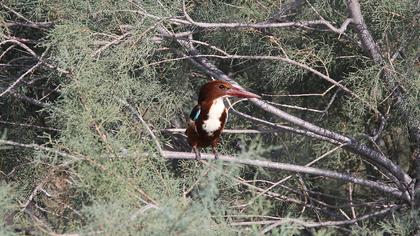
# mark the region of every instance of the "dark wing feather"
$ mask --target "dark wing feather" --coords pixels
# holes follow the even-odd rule
[[[201,108],[200,105],[196,105],[192,110],[189,116],[189,117],[192,121],[196,121],[199,117],[201,112]]]

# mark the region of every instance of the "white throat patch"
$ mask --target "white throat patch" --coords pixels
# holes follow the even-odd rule
[[[225,109],[224,103],[223,102],[223,98],[217,98],[219,99],[215,99],[211,107],[210,108],[208,115],[208,119],[203,122],[203,129],[209,134],[207,135],[212,135],[214,131],[218,130],[220,128],[221,124],[220,118]]]

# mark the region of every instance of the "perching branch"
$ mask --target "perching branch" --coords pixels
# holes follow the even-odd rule
[[[269,130],[264,130],[246,129],[223,129],[222,133],[235,134],[256,134],[273,133],[277,131]],[[179,133],[183,133],[185,132],[185,128],[167,128],[169,129],[164,129],[160,131],[166,132]]]
[[[350,175],[328,170],[321,169],[312,167],[308,167],[284,163],[273,162],[260,160],[253,160],[237,158],[230,156],[223,155],[219,156],[219,160],[227,162],[242,164],[266,168],[307,174],[332,178],[361,185],[368,187],[373,188],[380,191],[391,194],[405,200],[409,201],[410,197],[405,193],[403,193],[398,189],[385,184],[384,183],[367,180]],[[195,153],[178,152],[168,151],[163,151],[164,157],[167,159],[184,159],[195,160]],[[207,154],[202,153],[200,158],[207,160],[214,160],[214,156]]]
[[[369,162],[374,163],[387,170],[399,180],[405,186],[411,185],[412,181],[411,177],[396,164],[382,154],[353,139],[317,126],[311,123],[289,114],[259,99],[248,99],[258,107],[266,111],[311,133],[324,137],[328,140],[334,140],[334,143],[345,144],[344,148],[354,153],[358,154]],[[201,54],[190,44],[189,40],[177,38],[175,39],[192,57],[187,59],[210,76],[214,77],[216,79],[223,80],[235,85],[240,86],[233,80],[204,57],[194,57]],[[162,27],[157,28],[161,34],[169,38],[173,38],[173,35],[166,29]],[[293,61],[293,63],[289,60],[282,58],[281,60],[301,67],[301,63]],[[242,59],[247,58],[242,56],[232,55],[233,58]],[[314,72],[315,69],[309,70],[322,77],[318,71]],[[339,87],[344,87],[340,85]]]

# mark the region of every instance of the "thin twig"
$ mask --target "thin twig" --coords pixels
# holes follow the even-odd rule
[[[1,97],[5,94],[11,91],[17,85],[18,85],[25,76],[31,73],[38,67],[43,63],[40,61],[37,63],[24,73],[13,83],[5,90],[0,94],[0,98]]]
[[[18,126],[26,127],[30,127],[38,129],[42,129],[54,131],[62,131],[59,129],[53,128],[40,126],[28,124],[19,123],[6,121],[0,120],[0,123],[3,124]]]
[[[302,220],[294,219],[284,219],[276,222],[262,230],[263,234],[267,233],[275,228],[279,226],[287,223],[290,224],[290,223],[300,225],[306,228],[311,228],[324,227],[333,226],[350,225],[363,220],[377,216],[384,215],[390,212],[392,212],[402,207],[398,205],[393,205],[395,206],[388,207],[379,211],[373,212],[354,219],[338,221],[313,222],[307,222]]]
[[[156,144],[156,148],[161,156],[164,156],[164,152],[161,146],[159,141],[152,131],[148,125],[144,120],[138,111],[131,105],[128,102],[118,98],[117,100],[122,104],[127,107],[130,111],[140,123],[144,126],[151,137],[155,143]]]
[[[19,147],[35,149],[36,150],[40,150],[49,152],[65,157],[75,160],[79,160],[78,161],[85,159],[83,157],[71,155],[67,153],[51,148],[50,148],[35,144],[26,144],[18,143],[13,141],[5,140],[0,139],[0,144],[15,146]]]

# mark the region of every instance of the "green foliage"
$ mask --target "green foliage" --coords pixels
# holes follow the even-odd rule
[[[8,185],[0,182],[0,210],[1,208],[0,215],[0,225],[2,225],[2,227],[0,227],[0,234],[3,235],[15,235],[13,231],[9,225],[6,225],[6,221],[8,217],[16,206],[16,196],[15,189]]]
[[[360,1],[366,23],[386,55],[391,56],[404,40],[407,44],[403,56],[386,63],[392,73],[390,80],[403,88],[405,102],[395,104],[390,99],[391,88],[382,79],[383,66],[374,65],[358,44],[354,32],[349,28],[343,36],[327,31],[321,26],[311,29],[291,28],[263,29],[200,29],[191,25],[169,24],[167,18],[175,16],[182,20],[182,1],[115,1],[7,0],[1,2],[33,22],[54,22],[53,27],[40,29],[35,27],[0,27],[0,41],[12,36],[28,39],[30,47],[52,66],[44,65],[29,75],[15,90],[20,93],[47,103],[47,107],[40,107],[11,96],[1,97],[1,120],[0,133],[3,139],[50,148],[60,152],[0,145],[0,225],[4,224],[5,215],[18,212],[13,223],[18,228],[29,228],[38,234],[49,233],[67,233],[125,235],[259,235],[272,224],[263,221],[282,219],[286,222],[268,231],[273,235],[298,235],[309,231],[315,235],[335,235],[348,233],[339,228],[306,229],[289,219],[299,219],[307,222],[337,220],[351,215],[349,204],[349,186],[353,188],[353,200],[359,216],[377,209],[377,205],[399,204],[398,200],[366,188],[316,176],[296,175],[279,185],[272,185],[289,176],[287,172],[256,167],[235,165],[220,162],[168,161],[161,157],[147,130],[151,128],[164,149],[190,151],[184,137],[160,131],[169,127],[185,127],[185,115],[195,103],[198,88],[210,78],[168,48],[180,49],[173,40],[157,40],[157,26],[163,25],[175,32],[194,30],[193,39],[213,45],[232,55],[269,55],[286,57],[314,68],[349,88],[356,96],[332,88],[330,83],[304,69],[282,61],[223,59],[209,56],[210,61],[245,87],[259,93],[279,95],[302,94],[319,94],[299,97],[269,96],[262,97],[285,111],[325,128],[368,142],[364,134],[371,135],[380,123],[372,108],[390,116],[377,148],[406,169],[410,168],[410,141],[405,126],[419,123],[420,117],[419,98],[418,35],[410,32],[416,12],[411,1]],[[336,146],[322,141],[284,132],[259,134],[224,134],[218,150],[224,154],[237,154],[239,158],[280,162],[304,165],[332,150]],[[279,1],[212,0],[208,1],[186,1],[186,9],[193,20],[205,22],[262,22],[268,19],[279,6]],[[412,234],[419,224],[418,213],[402,208],[399,213],[365,220],[353,228],[355,235]],[[357,156],[339,148],[316,163],[314,167],[353,173],[360,178],[391,181]],[[347,17],[345,1],[322,0],[305,2],[298,11],[287,16],[287,20],[300,21],[324,18],[338,27]],[[22,60],[29,55],[21,47],[6,53],[0,64],[6,68],[0,72],[0,93],[39,59]],[[241,111],[277,124],[282,122],[245,101],[235,107]],[[226,127],[236,129],[267,129],[232,114]],[[0,9],[0,25],[14,21],[28,23],[25,19],[5,8]],[[144,127],[119,100],[131,103],[150,127]],[[203,44],[194,43],[202,55],[221,53]],[[0,228],[0,235],[14,235],[11,227]],[[26,202],[32,194],[31,205],[22,210],[22,202]],[[295,107],[312,108],[319,112],[307,111]],[[13,68],[5,65],[16,61],[20,62]],[[237,222],[251,225],[238,227]],[[8,48],[1,46],[0,55]],[[313,191],[307,195],[302,189]],[[281,7],[289,1],[280,1]]]

